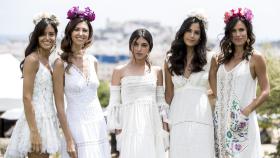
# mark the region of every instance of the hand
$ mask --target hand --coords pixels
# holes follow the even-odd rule
[[[163,123],[163,129],[168,132],[169,132],[169,128],[168,123],[164,122]]]
[[[245,107],[245,108],[241,110],[241,113],[247,117],[250,115],[251,111],[252,110],[248,107],[250,106]]]
[[[32,152],[40,153],[41,152],[42,144],[40,135],[38,131],[35,131],[30,133],[31,143],[31,148]]]
[[[119,135],[122,131],[121,129],[115,129],[115,135]]]
[[[71,141],[67,141],[67,152],[71,158],[77,158],[77,152],[75,148],[75,144],[73,140],[69,140]]]

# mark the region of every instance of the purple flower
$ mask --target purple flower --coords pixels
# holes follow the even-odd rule
[[[240,151],[242,147],[240,144],[235,144],[235,149],[238,151]]]
[[[80,8],[77,6],[75,6],[71,8],[67,13],[67,19],[74,20],[72,19],[78,18],[82,18],[89,21],[90,22],[95,20],[95,15],[94,11],[93,11],[88,7],[86,7],[84,11],[78,9]]]
[[[241,122],[240,124],[240,128],[244,128],[246,126],[246,122]]]

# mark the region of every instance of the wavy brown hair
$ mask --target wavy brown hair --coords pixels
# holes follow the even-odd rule
[[[77,25],[82,22],[86,22],[88,26],[89,30],[89,38],[87,42],[85,43],[84,48],[88,48],[91,44],[92,42],[93,30],[92,26],[89,21],[86,20],[82,18],[77,18],[70,20],[67,25],[65,29],[65,34],[61,42],[61,49],[63,52],[61,55],[61,59],[67,63],[66,71],[67,73],[73,63],[70,60],[70,59],[73,55],[72,46],[72,42],[71,35]]]
[[[184,42],[184,41],[183,37],[186,31],[190,28],[193,23],[198,23],[200,27],[200,38],[199,42],[194,48],[194,54],[193,59],[191,63],[192,67],[192,72],[198,72],[203,70],[204,65],[206,65],[207,61],[206,53],[207,51],[206,45],[207,41],[207,38],[205,28],[203,21],[195,17],[190,17],[186,19],[185,19],[177,33],[176,32],[175,40],[172,42],[170,50],[167,53],[168,59],[168,63],[172,64],[171,65],[168,69],[171,74],[182,75],[184,74],[184,70],[187,63],[186,64],[187,50],[187,46]]]
[[[20,65],[20,69],[23,73],[23,68],[24,62],[26,57],[32,53],[33,52],[37,50],[39,46],[39,37],[43,35],[48,25],[51,25],[54,29],[56,37],[57,35],[58,30],[57,27],[57,23],[56,23],[52,20],[47,18],[43,18],[35,27],[33,31],[30,35],[29,37],[29,41],[28,45],[25,50],[25,57],[21,62]]]
[[[244,46],[244,49],[245,51],[242,58],[248,60],[249,60],[249,56],[251,55],[253,50],[253,46],[252,46],[255,42],[255,36],[253,32],[253,28],[251,22],[242,17],[234,17],[226,24],[225,29],[224,36],[221,41],[220,44],[221,53],[219,56],[218,60],[219,64],[228,63],[233,56],[235,51],[235,47],[233,43],[231,42],[232,32],[234,28],[238,21],[240,21],[245,25],[247,32],[248,39],[250,40],[248,44],[247,41]],[[228,51],[231,49],[232,52]]]
[[[129,41],[129,49],[132,53],[132,46],[134,45],[135,41],[136,41],[141,37],[143,38],[148,42],[149,46],[149,51],[150,53],[153,47],[153,39],[151,33],[147,30],[143,28],[142,28],[135,30],[131,35]],[[145,60],[145,61],[149,68],[149,72],[150,71],[151,65],[151,61],[150,63],[148,56]]]

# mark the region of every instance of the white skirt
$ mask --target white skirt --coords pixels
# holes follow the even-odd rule
[[[29,127],[24,115],[17,121],[17,122],[13,131],[11,139],[4,156],[6,158],[24,158],[31,150],[30,132]],[[60,151],[60,133],[59,135],[57,120],[56,115],[51,115],[53,116],[47,116],[37,117],[36,120],[37,127],[39,131],[41,137],[42,145],[42,153],[54,154],[55,153]]]
[[[198,123],[196,122],[182,122],[171,126],[170,133],[170,158],[214,158],[214,131],[213,126],[205,124]]]

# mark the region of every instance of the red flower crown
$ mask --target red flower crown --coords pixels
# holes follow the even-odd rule
[[[225,12],[224,17],[224,21],[226,25],[231,19],[233,19],[234,17],[238,17],[243,18],[250,22],[251,23],[254,16],[253,15],[252,11],[250,9],[246,8],[242,9],[243,8],[237,8],[239,9],[234,10],[236,9],[232,9],[229,11]]]

